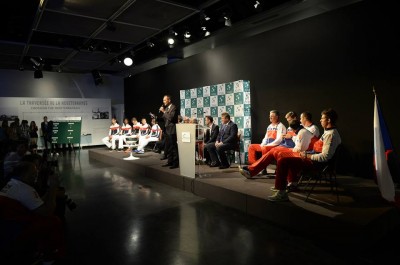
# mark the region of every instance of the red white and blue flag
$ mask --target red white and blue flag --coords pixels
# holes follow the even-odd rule
[[[395,189],[394,184],[389,168],[387,160],[387,154],[393,151],[393,149],[387,128],[382,115],[376,95],[375,94],[374,115],[374,165],[378,186],[382,197],[386,200],[390,202],[395,202]]]

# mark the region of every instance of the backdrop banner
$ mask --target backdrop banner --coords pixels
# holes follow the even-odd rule
[[[215,122],[221,127],[221,122],[220,117],[221,113],[226,112],[230,114],[231,118],[238,126],[239,132],[241,135],[241,158],[244,163],[247,163],[247,152],[251,137],[251,117],[250,82],[245,80],[238,80],[238,81],[184,90],[180,90],[180,112],[183,117],[190,117],[198,119],[199,124],[204,125],[205,123],[205,116],[209,115],[213,117]]]

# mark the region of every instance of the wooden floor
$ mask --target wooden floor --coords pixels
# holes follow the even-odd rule
[[[128,161],[123,159],[129,155],[123,152],[110,151],[104,148],[89,149],[89,158],[129,170],[134,174],[138,174],[161,182],[236,209],[278,225],[292,232],[303,234],[326,243],[328,238],[330,244],[347,244],[352,247],[357,246],[363,248],[363,243],[367,244],[373,240],[378,240],[388,234],[400,224],[400,215],[398,209],[383,200],[374,181],[348,176],[338,176],[339,190],[339,203],[337,199],[336,194],[332,193],[327,185],[318,186],[308,201],[305,201],[305,193],[301,191],[289,194],[290,202],[270,202],[265,199],[273,193],[270,189],[274,183],[273,179],[262,178],[251,180],[245,178],[239,173],[237,165],[233,165],[228,169],[222,170],[202,165],[196,165],[197,177],[193,179],[179,175],[181,170],[161,166],[166,162],[160,160],[160,155],[152,152],[147,152],[141,155],[134,155],[140,159]]]

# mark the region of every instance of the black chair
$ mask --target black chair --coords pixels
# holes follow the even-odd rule
[[[229,164],[230,166],[232,163],[232,161],[235,161],[235,153],[238,152],[239,154],[239,164],[241,167],[241,153],[240,149],[241,139],[241,134],[238,134],[237,137],[237,142],[234,149],[226,151],[228,152],[227,156]]]
[[[307,194],[305,200],[307,201],[318,183],[322,184],[322,180],[330,184],[330,191],[336,193],[337,201],[339,203],[339,196],[337,184],[336,170],[338,157],[340,156],[342,145],[340,144],[336,149],[334,154],[332,158],[326,162],[318,163],[314,163],[313,167],[307,170],[303,170],[300,178],[297,184],[301,185],[304,180],[307,180],[305,185],[304,190]]]

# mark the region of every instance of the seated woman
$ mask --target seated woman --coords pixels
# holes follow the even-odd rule
[[[279,155],[277,159],[277,165],[275,183],[275,189],[276,191],[274,195],[268,197],[268,201],[287,201],[288,199],[286,188],[291,185],[295,185],[297,181],[297,177],[302,169],[311,169],[320,163],[329,161],[333,156],[337,148],[341,142],[341,138],[336,126],[336,122],[338,117],[337,112],[330,108],[321,112],[321,116],[320,123],[324,130],[324,132],[320,139],[314,144],[314,152],[308,153],[310,152],[290,153],[286,152]]]

